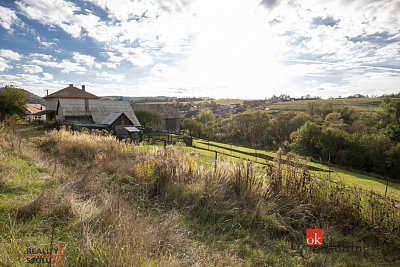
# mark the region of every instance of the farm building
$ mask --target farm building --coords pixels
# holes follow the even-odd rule
[[[178,109],[174,106],[170,104],[141,104],[133,103],[132,106],[134,110],[147,110],[159,114],[161,120],[159,125],[154,129],[165,132],[175,133],[180,131],[180,125],[182,116]]]
[[[53,120],[59,125],[63,124],[71,126],[73,130],[78,130],[82,128],[95,129],[104,129],[112,132],[120,138],[134,137],[137,139],[141,126],[128,101],[112,101],[100,100],[96,95],[86,92],[84,84],[80,90],[71,84],[69,86],[45,97],[45,103],[47,110],[36,113],[41,115],[46,114],[48,120]]]
[[[66,124],[71,125],[77,130],[83,127],[89,128],[104,129],[111,131],[121,138],[125,138],[129,137],[129,131],[124,128],[129,127],[133,127],[140,128],[141,126],[128,101],[113,101],[97,100],[75,99],[59,99],[56,111],[56,121],[60,124]]]

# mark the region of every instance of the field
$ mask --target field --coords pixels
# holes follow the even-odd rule
[[[222,105],[235,104],[242,104],[244,100],[236,99],[215,99],[217,100],[212,100],[214,101],[218,104]],[[167,101],[163,102],[144,102],[147,104],[172,104],[172,102],[170,101]],[[180,102],[178,103],[185,104],[189,103],[198,104],[204,103],[207,101],[193,101],[189,102]]]
[[[361,112],[370,112],[378,110],[380,104],[383,98],[379,97],[377,98],[364,98],[342,99],[335,99],[313,100],[300,100],[294,101],[282,102],[271,104],[267,106],[270,110],[275,111],[307,111],[309,103],[314,103],[316,107],[320,107],[327,104],[332,104],[334,108],[342,108],[346,107]]]
[[[398,266],[400,259],[396,253],[399,247],[399,211],[386,199],[375,196],[365,196],[348,191],[339,185],[313,180],[308,171],[302,167],[303,160],[291,158],[295,165],[277,164],[268,175],[260,164],[230,160],[227,156],[219,156],[218,163],[214,164],[214,152],[177,145],[164,148],[147,145],[132,145],[117,141],[114,137],[97,133],[72,133],[64,130],[45,133],[40,126],[18,125],[15,132],[0,128],[0,174],[0,263],[5,266],[25,266],[27,247],[48,247],[51,241],[58,241],[63,247],[62,263],[66,266],[302,266]],[[338,247],[363,249],[363,252],[339,251],[306,251],[303,246],[305,229],[314,226],[324,228]],[[232,146],[233,149],[249,153],[254,151]],[[209,144],[221,150],[222,143]],[[256,151],[272,157],[275,153]],[[300,247],[293,247],[293,242],[299,242]],[[243,157],[250,155],[234,152]]]
[[[318,168],[323,171],[312,170],[313,174],[321,176],[328,176],[334,180],[339,181],[343,181],[346,185],[357,186],[365,190],[371,190],[381,194],[385,194],[386,188],[386,182],[383,177],[380,179],[369,175],[341,169],[336,167],[329,167],[325,165],[313,162],[308,162],[308,166],[311,168]],[[277,157],[276,153],[268,151],[257,150],[243,147],[220,143],[209,141],[202,139],[194,139],[193,142],[194,146],[199,148],[216,151],[222,156],[224,155],[229,157],[231,156],[237,158],[250,160],[256,163],[271,164],[273,163],[273,159]],[[400,200],[400,184],[388,182],[387,196]],[[202,152],[202,154],[210,161],[214,160],[215,153],[207,151]],[[258,154],[257,157],[248,154]],[[262,158],[260,157],[264,154],[266,157]],[[282,155],[282,159],[286,159],[286,157]],[[327,171],[330,170],[330,175]]]
[[[363,98],[341,99],[331,99],[309,100],[300,100],[284,102],[274,103],[266,106],[272,111],[307,111],[309,103],[314,103],[316,107],[321,107],[327,104],[332,104],[334,108],[342,108],[346,107],[354,110],[360,112],[372,112],[378,110],[382,100],[382,97],[378,97],[374,98]],[[235,104],[242,104],[246,100],[234,99],[216,99],[215,102],[220,105]],[[170,104],[173,102],[151,102],[150,104]],[[192,103],[197,104],[204,103],[204,101],[195,101]],[[184,104],[189,102],[180,102]]]

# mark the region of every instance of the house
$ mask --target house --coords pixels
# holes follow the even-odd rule
[[[74,130],[78,130],[84,127],[91,129],[105,129],[111,131],[119,137],[121,138],[125,138],[129,137],[129,130],[126,130],[125,127],[135,127],[139,130],[141,126],[128,101],[87,100],[85,99],[60,99],[59,98],[55,114],[57,124],[64,124],[71,125]]]
[[[45,114],[41,115],[36,115],[36,113],[40,112],[45,110],[45,106],[41,104],[26,104],[25,107],[25,115],[26,113],[25,119],[30,122],[37,121],[44,121],[46,120],[46,116]]]
[[[154,130],[162,131],[165,132],[176,133],[180,131],[180,124],[182,119],[182,115],[176,107],[170,104],[143,104],[135,103],[131,105],[135,111],[141,110],[145,110],[150,111],[156,113],[160,116],[160,122],[158,126]]]
[[[83,84],[81,90],[71,84],[69,86],[45,97],[46,113],[47,119],[55,121],[59,125],[67,125],[71,126],[73,130],[79,130],[83,128],[94,129],[104,129],[112,132],[120,138],[126,138],[131,136],[142,128],[128,101],[115,101],[99,100],[99,97],[86,91]],[[43,111],[37,114],[45,113]],[[134,127],[134,129],[129,127]]]
[[[44,97],[46,110],[37,113],[36,115],[40,116],[45,115],[47,121],[56,121],[56,109],[58,104],[58,100],[63,99],[80,99],[84,100],[95,99],[100,99],[97,96],[85,91],[85,85],[82,85],[82,89],[76,88],[73,84],[69,84],[69,86],[51,94]]]

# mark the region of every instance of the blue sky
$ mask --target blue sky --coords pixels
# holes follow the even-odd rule
[[[42,96],[46,89],[54,92],[72,83],[78,86],[85,84],[88,91],[100,95],[151,96],[165,95],[172,96],[206,96],[218,98],[264,98],[276,94],[332,96],[346,96],[358,93],[371,95],[400,92],[400,0],[318,0],[310,1],[288,0],[153,0],[145,1],[113,0],[72,1],[62,0],[28,0],[4,1],[0,2],[0,85],[11,84],[22,87]]]

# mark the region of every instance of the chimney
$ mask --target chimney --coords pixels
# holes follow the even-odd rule
[[[85,91],[85,85],[82,85],[82,91]]]
[[[73,87],[73,84],[69,84],[69,87]]]

